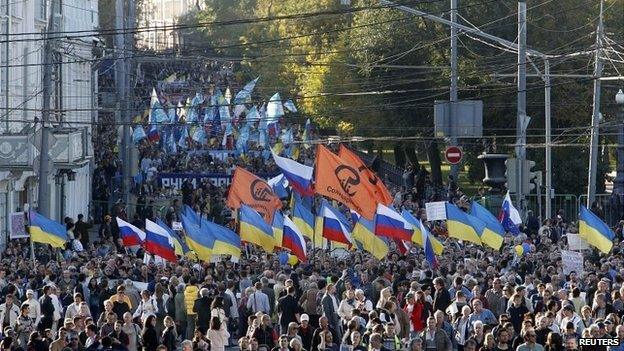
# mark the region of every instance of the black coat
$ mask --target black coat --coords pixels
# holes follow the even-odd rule
[[[194,303],[193,311],[197,313],[197,326],[205,333],[210,325],[211,313],[211,309],[212,299],[209,297],[201,297],[196,299]]]
[[[440,290],[436,290],[434,294],[434,302],[433,306],[434,308],[434,312],[438,310],[445,311],[447,307],[451,304],[451,297],[447,289],[445,288],[444,288]]]
[[[143,350],[146,351],[156,351],[157,348],[159,344],[159,341],[157,333],[154,327],[148,326],[150,327],[145,328],[142,333],[142,340]]]
[[[301,308],[296,298],[292,295],[287,295],[279,299],[277,307],[277,311],[279,315],[279,324],[284,328],[286,328],[290,322],[297,322],[296,315],[301,313]]]

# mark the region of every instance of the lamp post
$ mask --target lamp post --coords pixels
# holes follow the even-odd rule
[[[620,196],[624,195],[624,93],[621,88],[616,95],[615,99],[618,109],[618,119],[617,150],[617,154],[616,177],[613,183],[613,192]]]

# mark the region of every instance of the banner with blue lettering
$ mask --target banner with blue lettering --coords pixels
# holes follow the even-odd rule
[[[158,176],[158,180],[162,188],[171,188],[179,190],[184,182],[187,178],[192,183],[194,187],[198,187],[206,179],[214,185],[217,186],[228,186],[232,180],[232,175],[221,173],[160,173]],[[261,178],[268,179],[276,176],[279,173],[275,173],[271,174],[257,174]]]

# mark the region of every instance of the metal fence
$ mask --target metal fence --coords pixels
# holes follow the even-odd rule
[[[563,212],[564,219],[569,223],[578,219],[579,205],[579,199],[576,195],[570,194],[558,194],[551,198],[551,205],[552,211],[551,216],[555,216],[561,209]],[[533,211],[533,213],[544,219],[546,218],[545,213],[546,209],[545,207],[546,195],[539,195],[532,194],[526,196],[527,209]]]

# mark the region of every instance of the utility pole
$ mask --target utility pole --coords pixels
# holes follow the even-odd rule
[[[598,156],[599,127],[600,119],[600,105],[601,81],[603,66],[602,55],[602,41],[604,32],[603,23],[603,0],[601,0],[599,21],[596,34],[595,62],[594,75],[593,98],[592,126],[591,130],[590,149],[589,172],[588,177],[587,208],[591,208],[592,203],[594,202],[596,189],[596,179]]]
[[[457,48],[457,38],[458,30],[456,26],[451,26],[451,37],[450,39],[451,47],[450,51],[451,55],[450,69],[451,67],[450,98],[449,119],[450,131],[451,129],[450,142],[451,146],[456,146],[458,142],[453,123],[457,122],[456,113],[457,109],[458,89]],[[450,18],[452,23],[457,23],[457,16],[458,0],[450,0],[451,2]],[[456,182],[459,171],[459,164],[455,165],[451,165],[451,174]]]
[[[526,208],[525,197],[523,186],[523,172],[526,156],[526,131],[528,120],[526,113],[526,16],[526,2],[523,0],[518,0],[518,54],[517,83],[517,114],[516,137],[516,157],[517,161],[516,170],[516,176],[517,202],[520,207],[520,213],[524,216]]]
[[[6,13],[6,17],[5,50],[4,54],[6,67],[5,68],[5,112],[6,116],[5,133],[8,133],[10,129],[10,108],[11,106],[9,101],[10,97],[10,70],[11,70],[9,62],[10,58],[10,37],[12,20],[11,13],[11,8],[12,0],[6,0],[5,3]]]
[[[131,30],[126,36],[124,40],[124,68],[127,75],[125,81],[126,86],[124,100],[124,107],[122,112],[123,128],[123,140],[122,144],[125,151],[125,156],[123,161],[124,173],[123,171],[124,193],[124,200],[128,212],[130,210],[131,196],[131,185],[133,184],[132,171],[134,163],[133,160],[133,147],[131,139],[131,132],[130,123],[131,125],[134,109],[133,90],[133,83],[132,75],[128,73],[133,71],[133,65],[130,57],[133,52],[134,46],[134,34]],[[136,27],[135,20],[136,9],[134,0],[127,0],[127,13],[128,15],[125,19],[125,28],[130,29]]]
[[[115,26],[116,30],[115,41],[115,54],[116,58],[115,67],[115,79],[117,95],[116,114],[116,122],[122,125],[122,141],[120,151],[120,156],[122,160],[122,192],[123,198],[127,205],[129,199],[130,187],[128,180],[128,173],[130,172],[128,160],[129,156],[129,149],[126,136],[126,128],[129,127],[125,122],[127,113],[127,101],[126,90],[127,86],[126,79],[127,75],[126,68],[126,61],[125,56],[129,56],[125,54],[125,34],[123,33],[125,28],[125,15],[124,0],[115,0]]]
[[[50,192],[49,180],[52,170],[52,162],[49,153],[50,112],[52,88],[52,64],[55,47],[55,40],[51,38],[51,32],[57,31],[56,24],[56,20],[57,0],[51,0],[50,11],[45,38],[45,46],[43,56],[43,87],[42,91],[43,97],[43,101],[41,125],[41,139],[39,161],[39,176],[38,199],[38,210],[43,216],[50,217],[50,202],[49,204]]]
[[[551,202],[552,190],[552,157],[551,153],[552,149],[551,140],[551,91],[550,68],[550,64],[547,58],[544,62],[544,74],[543,78],[545,86],[545,142],[545,195],[545,206],[546,210],[545,214],[545,218],[551,218],[552,212]]]

